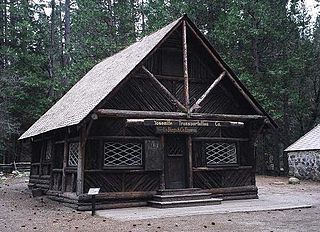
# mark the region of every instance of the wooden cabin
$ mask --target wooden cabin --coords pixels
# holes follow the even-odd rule
[[[227,199],[238,199],[257,198],[257,189],[255,179],[255,140],[262,129],[276,127],[275,123],[256,101],[199,30],[188,17],[184,16],[96,65],[81,79],[53,106],[20,137],[21,140],[28,139],[32,140],[32,163],[29,186],[33,188],[40,188],[53,199],[64,202],[82,211],[90,207],[89,188],[100,188],[100,193],[97,197],[98,208],[137,206],[146,205],[159,191],[163,193],[186,190],[212,194],[212,196]]]

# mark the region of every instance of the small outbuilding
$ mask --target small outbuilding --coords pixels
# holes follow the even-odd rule
[[[263,129],[277,127],[272,119],[256,101],[204,36],[188,17],[184,16],[96,65],[80,80],[54,105],[19,138],[32,140],[32,160],[29,187],[40,188],[52,198],[66,203],[82,211],[90,207],[89,188],[101,188],[97,200],[98,208],[138,206],[145,205],[156,195],[162,200],[167,195],[175,196],[187,193],[180,200],[192,196],[198,197],[193,202],[207,202],[201,198],[208,195],[228,199],[257,198],[257,189],[255,179],[255,143],[257,136]]]
[[[320,181],[320,123],[318,125],[299,139],[294,143],[284,150],[286,151],[288,157],[289,174],[296,177],[300,179],[310,179]]]

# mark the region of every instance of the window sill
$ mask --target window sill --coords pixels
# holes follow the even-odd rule
[[[143,170],[143,166],[103,166],[103,168],[101,169],[106,170]]]
[[[193,171],[197,172],[198,171],[210,171],[227,170],[231,170],[248,169],[252,169],[252,166],[247,166],[231,165],[223,165],[225,166],[220,165],[218,166],[202,167],[193,168]]]
[[[148,172],[143,169],[108,169],[105,168],[101,169],[97,169],[85,170],[86,173],[141,173]]]

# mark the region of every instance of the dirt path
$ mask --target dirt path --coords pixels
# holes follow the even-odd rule
[[[296,194],[304,198],[308,197],[314,203],[315,207],[307,209],[242,213],[233,213],[180,217],[122,222],[100,217],[91,217],[89,213],[75,211],[60,204],[49,200],[45,197],[32,198],[30,193],[27,189],[27,178],[23,177],[11,179],[11,178],[0,184],[0,231],[44,231],[48,232],[57,231],[151,231],[251,231],[320,231],[320,183],[305,181],[298,185],[290,185],[286,184],[288,178],[276,177],[270,177],[258,176],[257,181],[260,195],[267,194]]]

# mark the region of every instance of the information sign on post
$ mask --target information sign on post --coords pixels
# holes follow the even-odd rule
[[[90,188],[88,192],[88,195],[97,195],[99,193],[100,189],[101,188]]]
[[[95,208],[96,200],[95,196],[99,193],[100,189],[101,188],[90,188],[88,192],[89,193],[87,194],[92,196],[92,216],[96,215],[95,214]]]

